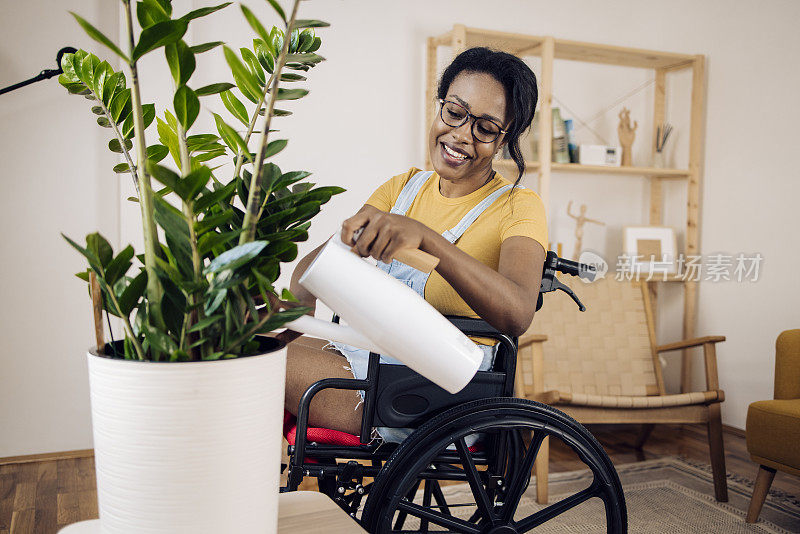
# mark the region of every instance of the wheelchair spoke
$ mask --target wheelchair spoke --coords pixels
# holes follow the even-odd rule
[[[537,431],[534,435],[521,466],[514,475],[504,498],[504,504],[501,518],[504,523],[512,520],[520,500],[530,478],[532,468],[539,451],[541,445],[546,436],[545,431]]]
[[[600,491],[599,487],[593,484],[591,486],[544,509],[516,523],[518,532],[527,532],[549,520],[557,516],[595,496],[599,495]]]
[[[424,484],[423,501],[423,507],[430,508],[431,503],[432,491],[431,480],[426,480]],[[420,523],[419,531],[428,532],[428,527],[429,522],[427,519],[423,518]]]
[[[468,481],[479,510],[487,522],[491,524],[493,520],[492,506],[491,501],[486,491],[467,446],[463,436],[455,442],[456,448],[462,461],[462,464],[467,476]]]
[[[445,497],[437,480],[429,480],[432,482],[432,486],[434,499],[441,510],[444,514],[452,515],[446,501]]]
[[[394,530],[399,530],[403,527],[407,514],[405,511],[399,511],[396,520]],[[413,502],[414,498],[419,487],[421,481],[417,481],[413,486],[406,496],[406,499]]]
[[[456,532],[472,534],[479,534],[482,530],[477,526],[469,523],[463,520],[450,515],[445,515],[435,511],[416,504],[415,503],[401,500],[398,504],[398,509],[416,517],[427,520],[433,523],[450,529]]]

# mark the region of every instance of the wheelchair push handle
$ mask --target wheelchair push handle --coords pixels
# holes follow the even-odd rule
[[[596,273],[596,267],[559,257],[554,251],[548,251],[545,259],[540,290],[537,302],[536,311],[540,309],[543,303],[542,295],[545,293],[560,290],[568,294],[577,305],[582,312],[587,309],[578,298],[571,288],[561,283],[556,276],[557,272],[579,277],[591,281],[595,280]]]

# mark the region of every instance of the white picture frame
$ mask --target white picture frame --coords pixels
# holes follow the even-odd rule
[[[677,243],[674,229],[666,226],[630,226],[623,228],[623,252],[629,258],[631,271],[645,273],[658,273],[675,274],[677,270]]]

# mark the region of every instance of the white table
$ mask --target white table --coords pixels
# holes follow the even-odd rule
[[[361,527],[328,497],[315,491],[297,491],[280,494],[279,501],[278,534],[345,534],[365,532]],[[72,524],[60,530],[59,534],[101,534],[100,519],[95,519]]]

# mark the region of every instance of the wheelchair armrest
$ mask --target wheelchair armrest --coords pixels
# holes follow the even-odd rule
[[[451,315],[447,315],[446,318],[467,336],[474,336],[487,337],[500,340],[506,335],[490,325],[482,319]]]

